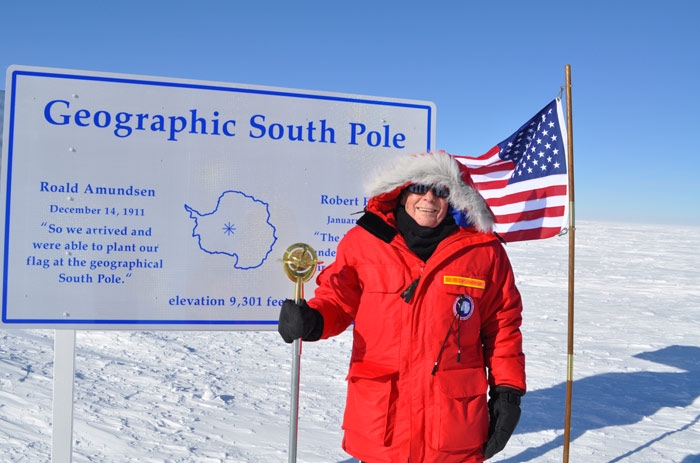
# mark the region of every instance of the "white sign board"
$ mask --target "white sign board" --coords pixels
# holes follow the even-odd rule
[[[2,230],[2,326],[71,329],[275,329],[282,300],[294,297],[294,285],[285,274],[281,260],[287,246],[304,241],[318,251],[321,268],[334,260],[336,244],[364,208],[363,182],[383,158],[401,153],[409,155],[434,149],[436,107],[428,102],[222,83],[19,66],[8,69],[4,121],[0,202],[4,207]],[[313,290],[313,280],[305,286],[307,294]]]

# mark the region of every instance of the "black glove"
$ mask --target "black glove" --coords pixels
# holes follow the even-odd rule
[[[296,339],[300,338],[306,341],[316,341],[321,338],[324,324],[323,318],[320,312],[308,306],[304,299],[298,305],[294,300],[286,299],[282,305],[279,317],[278,331],[286,343],[291,343]]]
[[[512,388],[504,386],[496,386],[489,391],[490,398],[488,404],[490,419],[489,430],[488,434],[489,438],[484,447],[484,454],[486,459],[489,459],[499,452],[504,449],[509,439],[517,426],[521,413],[520,407],[522,392]]]

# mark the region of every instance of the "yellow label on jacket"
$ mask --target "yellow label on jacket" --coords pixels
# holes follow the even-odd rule
[[[485,289],[485,281],[478,279],[459,276],[454,276],[444,275],[443,280],[444,284],[449,285],[453,285],[469,287],[481,289]]]

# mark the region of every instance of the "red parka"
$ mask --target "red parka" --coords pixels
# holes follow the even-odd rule
[[[520,329],[522,305],[508,258],[502,245],[492,233],[476,230],[488,222],[489,210],[476,208],[487,217],[475,218],[472,210],[469,217],[477,226],[462,227],[439,243],[431,257],[425,262],[410,250],[396,227],[394,211],[406,182],[399,176],[381,183],[380,193],[370,199],[364,215],[339,243],[335,261],[319,274],[315,296],[307,303],[322,314],[324,321],[323,339],[337,335],[354,323],[352,352],[349,366],[347,399],[343,424],[344,433],[343,448],[356,458],[371,463],[468,463],[484,461],[482,447],[488,438],[487,386],[505,385],[525,392],[524,359]],[[464,186],[446,180],[441,182],[452,190]],[[461,181],[471,188],[464,172],[460,166]],[[409,171],[407,182],[417,176]],[[427,180],[419,175],[415,183]],[[449,201],[463,204],[451,197]]]

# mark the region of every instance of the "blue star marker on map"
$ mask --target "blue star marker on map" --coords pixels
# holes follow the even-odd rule
[[[269,205],[266,203],[240,191],[230,190],[222,193],[219,197],[215,208],[210,212],[202,213],[185,204],[185,209],[195,223],[192,233],[192,237],[197,238],[200,249],[208,254],[222,254],[230,256],[235,259],[234,268],[242,270],[254,269],[261,266],[269,256],[277,239],[275,226],[270,222]]]
[[[224,225],[223,229],[225,234],[230,235],[236,234],[235,233],[235,225],[231,224],[232,223],[228,222]]]

